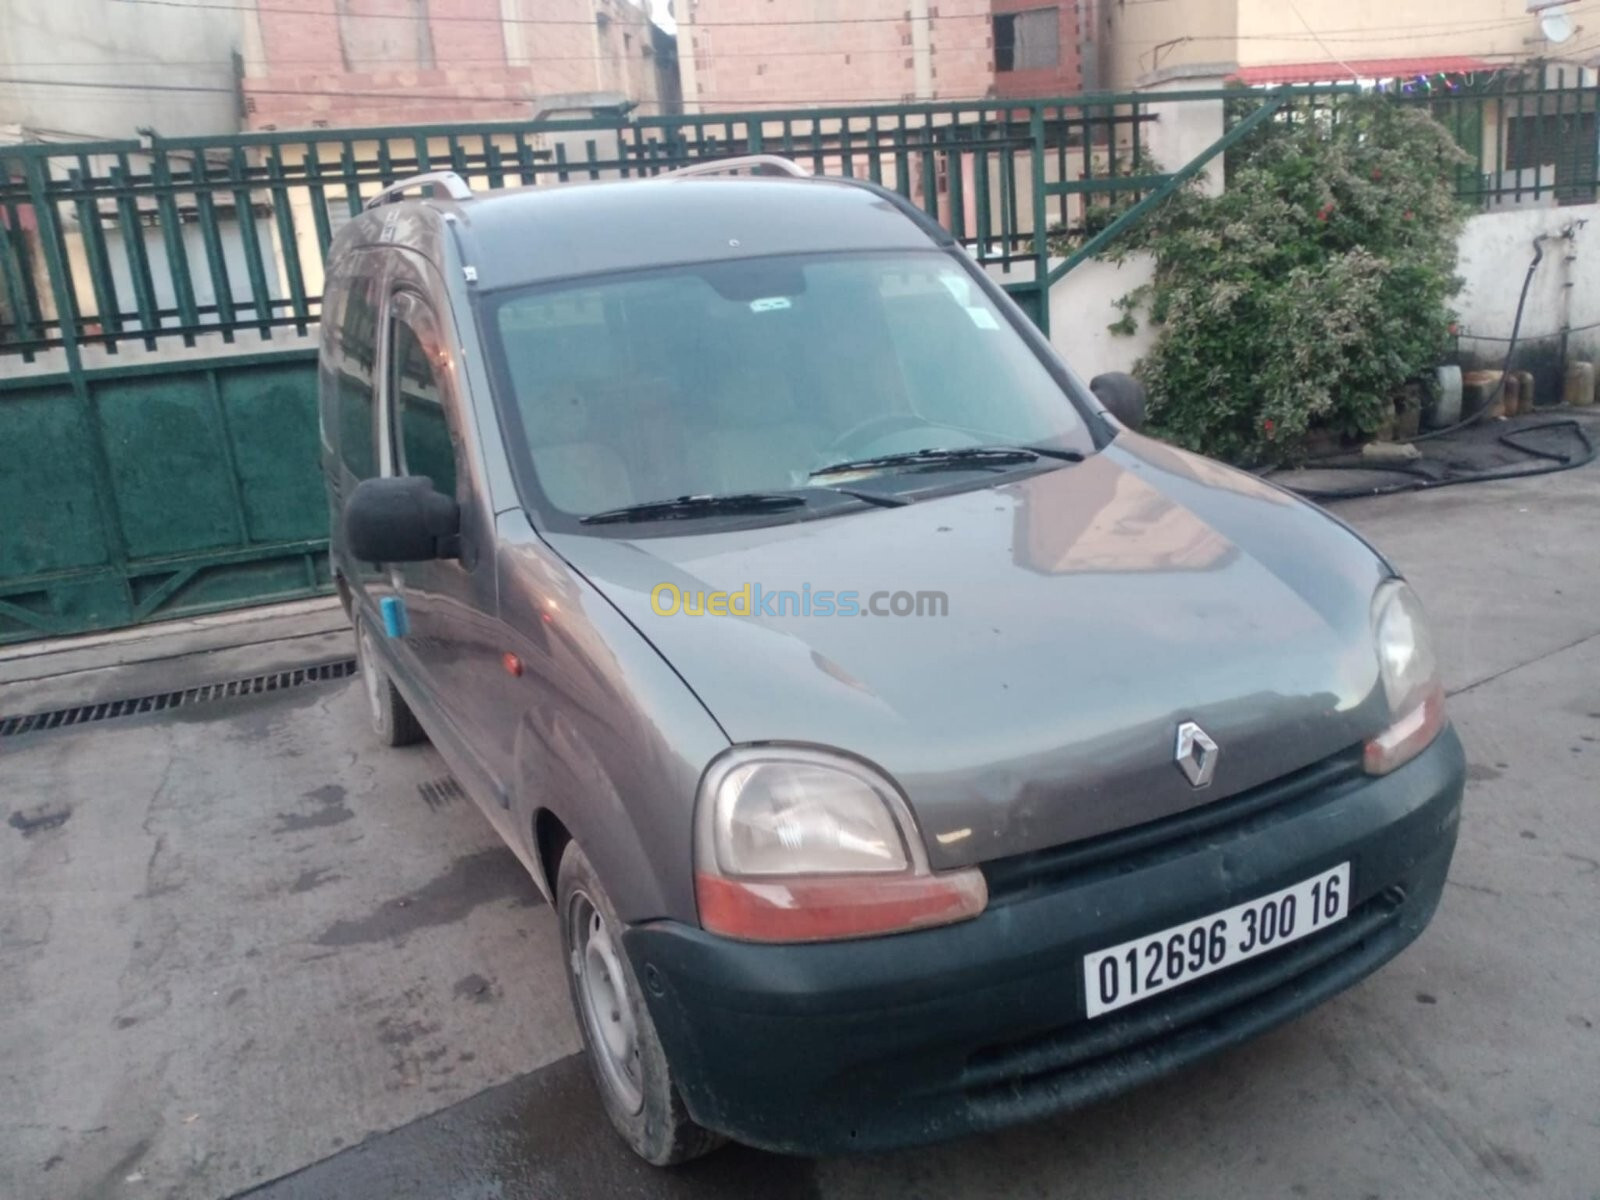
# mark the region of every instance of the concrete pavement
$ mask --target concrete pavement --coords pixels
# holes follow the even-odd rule
[[[673,1173],[636,1165],[606,1129],[576,1048],[550,913],[470,804],[451,795],[432,750],[378,751],[365,731],[353,681],[0,745],[0,1059],[0,1196],[225,1197],[260,1185],[260,1198],[719,1197],[1350,1197],[1600,1197],[1600,740],[1600,464],[1554,477],[1351,503],[1338,510],[1410,575],[1431,611],[1472,772],[1459,852],[1439,918],[1420,942],[1373,979],[1297,1023],[1185,1073],[1086,1112],[988,1137],[878,1158],[802,1162],[734,1148]]]

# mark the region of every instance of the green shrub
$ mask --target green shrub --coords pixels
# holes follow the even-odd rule
[[[1457,239],[1465,213],[1454,195],[1455,167],[1468,160],[1444,128],[1422,111],[1375,97],[1349,97],[1332,110],[1297,110],[1251,134],[1229,157],[1227,191],[1215,198],[1188,187],[1159,208],[1115,253],[1146,249],[1155,257],[1154,281],[1121,301],[1125,317],[1110,328],[1128,334],[1142,309],[1158,330],[1155,344],[1136,370],[1150,390],[1149,423],[1153,433],[1202,452],[1245,464],[1296,458],[1309,431],[1326,429],[1345,436],[1372,434],[1393,411],[1393,398],[1407,381],[1435,365],[1448,345]]]

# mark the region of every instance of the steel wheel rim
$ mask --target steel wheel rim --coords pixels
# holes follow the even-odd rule
[[[383,711],[381,699],[381,682],[375,662],[370,633],[363,622],[359,637],[359,643],[362,675],[372,721],[375,727],[381,729],[383,725]]]
[[[637,1025],[627,997],[624,967],[609,928],[597,907],[584,893],[575,893],[568,911],[571,957],[581,1015],[589,1036],[590,1047],[608,1089],[629,1115],[643,1108],[643,1090]]]

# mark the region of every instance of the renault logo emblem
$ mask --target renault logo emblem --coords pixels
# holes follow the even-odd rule
[[[1186,721],[1178,726],[1175,755],[1176,763],[1194,788],[1199,789],[1207,787],[1212,781],[1220,752],[1217,744],[1197,723]]]

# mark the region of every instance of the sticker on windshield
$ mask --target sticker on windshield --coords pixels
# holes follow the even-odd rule
[[[986,330],[998,330],[1000,326],[994,316],[988,309],[975,306],[965,306],[965,311],[974,324],[978,328]]]
[[[750,312],[757,313],[789,309],[792,305],[789,298],[782,296],[758,299],[750,302],[749,306]]]

